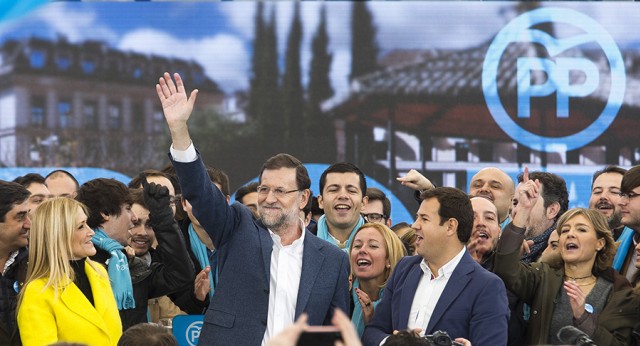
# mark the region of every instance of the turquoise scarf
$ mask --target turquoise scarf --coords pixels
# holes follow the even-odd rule
[[[135,303],[127,256],[123,252],[124,247],[119,243],[111,238],[100,228],[94,229],[95,234],[92,241],[96,247],[108,252],[111,256],[108,262],[108,274],[117,305],[119,310],[135,308]]]
[[[619,238],[621,244],[619,245],[615,255],[612,267],[617,271],[620,272],[630,247],[633,240],[634,231],[628,227],[625,227],[624,231]],[[629,265],[634,265],[633,263]]]
[[[193,223],[190,223],[188,229],[189,235],[189,239],[192,251],[203,269],[207,267],[207,266],[211,267],[209,259],[207,252],[207,248],[203,242],[199,238],[193,227]],[[214,291],[214,272],[218,273],[217,272],[217,268],[210,268],[209,278],[210,284],[210,290],[209,294],[210,302],[213,297]]]
[[[354,303],[354,308],[352,316],[352,322],[355,326],[359,336],[362,337],[365,325],[362,312],[362,307],[358,299],[355,289],[359,287],[359,282],[356,278],[353,283],[352,292],[352,296]],[[381,290],[379,294],[378,300],[372,302],[374,310],[378,304],[381,300],[383,295],[383,290]]]
[[[322,215],[318,221],[317,226],[317,235],[319,238],[329,242],[335,245],[337,245],[335,241],[329,233],[325,215]],[[359,229],[364,223],[364,219],[360,216],[357,223],[354,228],[351,232],[350,236],[346,243],[344,248],[342,250],[348,253],[351,241],[352,241],[355,234],[355,230]]]

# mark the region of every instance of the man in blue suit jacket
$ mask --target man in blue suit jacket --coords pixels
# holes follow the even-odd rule
[[[346,254],[331,244],[314,236],[306,230],[298,212],[305,206],[310,195],[310,177],[300,161],[288,154],[279,154],[266,161],[260,173],[258,208],[260,219],[256,221],[248,208],[238,203],[229,206],[224,195],[210,181],[204,165],[191,142],[187,125],[197,94],[195,89],[188,98],[179,74],[174,74],[175,84],[167,72],[156,88],[172,138],[171,158],[180,182],[183,195],[192,205],[194,214],[211,238],[218,252],[218,282],[214,296],[205,315],[199,343],[205,345],[256,345],[263,344],[303,313],[307,313],[309,325],[329,325],[335,307],[347,312],[349,305],[348,277],[349,263]]]
[[[502,281],[494,274],[485,270],[472,259],[466,249],[473,225],[473,210],[468,196],[460,190],[447,187],[439,187],[422,192],[422,200],[414,226],[418,238],[416,249],[418,256],[404,257],[395,268],[386,286],[383,296],[363,334],[363,344],[379,346],[394,330],[419,329],[422,335],[443,331],[460,341],[470,341],[474,346],[489,345],[506,345],[509,311],[505,287]]]

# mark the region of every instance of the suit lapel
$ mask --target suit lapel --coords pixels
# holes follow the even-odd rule
[[[85,270],[87,273],[96,305],[96,307],[92,306],[89,301],[76,285],[72,283],[65,288],[60,295],[60,299],[66,307],[68,309],[94,325],[108,334],[102,318],[102,312],[99,312],[98,305],[102,305],[102,311],[104,311],[104,306],[100,295],[111,291],[105,291],[105,287],[98,288],[98,286],[102,286],[106,283],[101,282],[92,268],[87,269],[88,263],[85,263]]]
[[[469,273],[473,272],[474,269],[472,265],[469,261],[473,261],[468,253],[466,251],[457,266],[452,273],[451,277],[448,281],[435,307],[426,330],[424,334],[430,334],[435,325],[436,325],[450,306],[465,288],[471,278]]]
[[[424,274],[420,266],[421,260],[413,265],[407,276],[404,281],[404,286],[400,300],[399,307],[400,305],[399,316],[399,323],[400,329],[405,329],[407,328],[409,316],[416,290],[421,279]]]
[[[267,288],[271,287],[270,286],[270,264],[271,256],[273,249],[273,240],[270,235],[269,231],[265,226],[263,231],[259,227],[257,230],[260,243],[260,248],[262,253],[264,273],[265,275],[265,283]]]
[[[312,291],[314,284],[320,273],[325,257],[321,250],[323,246],[334,246],[322,240],[314,242],[313,235],[305,230],[306,234],[305,235],[303,255],[301,274],[297,300],[296,304],[295,319],[304,311]]]

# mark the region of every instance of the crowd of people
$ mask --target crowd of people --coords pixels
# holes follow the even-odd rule
[[[415,220],[392,220],[390,199],[379,189],[367,188],[365,174],[353,163],[332,163],[320,176],[318,196],[312,196],[312,182],[303,163],[289,154],[278,154],[265,161],[259,172],[259,182],[240,187],[232,204],[229,179],[223,171],[205,164],[190,137],[188,124],[198,92],[187,93],[180,75],[164,73],[156,87],[171,137],[170,165],[161,170],[144,170],[126,185],[113,179],[97,178],[80,185],[70,172],[55,170],[46,177],[31,173],[0,185],[0,345],[50,345],[62,342],[85,345],[176,345],[176,340],[164,327],[178,314],[204,314],[199,345],[296,345],[297,340],[316,325],[333,326],[342,345],[429,345],[429,338],[445,336],[462,345],[517,345],[574,344],[579,337],[599,345],[634,345],[640,332],[640,165],[628,170],[612,165],[594,173],[589,208],[569,208],[569,196],[564,178],[553,173],[524,171],[515,183],[507,173],[495,167],[482,168],[470,181],[468,192],[450,187],[437,187],[416,169],[397,180],[414,191],[419,208]]]

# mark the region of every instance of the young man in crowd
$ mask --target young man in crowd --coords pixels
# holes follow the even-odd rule
[[[128,187],[114,179],[97,178],[84,183],[78,192],[77,199],[89,208],[87,223],[95,232],[93,239],[97,252],[91,259],[106,266],[119,310],[124,330],[138,323],[147,322],[147,313],[148,299],[162,296],[177,291],[194,281],[192,265],[186,250],[186,246],[170,206],[169,190],[165,187],[152,183],[144,188],[144,198],[150,213],[149,220],[158,242],[157,250],[163,261],[148,265],[142,258],[136,257],[132,250],[130,254],[124,249],[129,246],[130,231],[139,220],[132,210],[132,199]]]
[[[413,227],[418,237],[416,253],[420,256],[404,257],[397,265],[387,283],[381,301],[376,308],[371,321],[366,327],[362,338],[365,345],[379,345],[395,331],[408,329],[420,331],[421,335],[432,334],[437,330],[445,331],[453,338],[465,338],[474,345],[506,345],[509,311],[505,287],[501,279],[483,268],[473,260],[466,248],[472,229],[474,216],[470,200],[462,190],[446,187],[427,189],[421,194],[422,201]]]
[[[361,215],[362,209],[367,204],[367,198],[365,194],[367,188],[365,175],[357,166],[346,162],[339,162],[331,165],[323,172],[320,178],[320,194],[318,198],[319,207],[325,212],[317,221],[316,230],[312,229],[312,233],[316,234],[319,238],[337,246],[344,251],[348,251],[351,241],[356,230],[366,222]]]
[[[26,278],[28,254],[28,234],[31,227],[29,196],[30,192],[23,186],[19,184],[0,180],[0,267],[2,271],[0,275],[0,329],[0,344],[12,346],[20,345],[20,338],[17,327],[16,315],[17,297],[19,291],[22,287]]]

